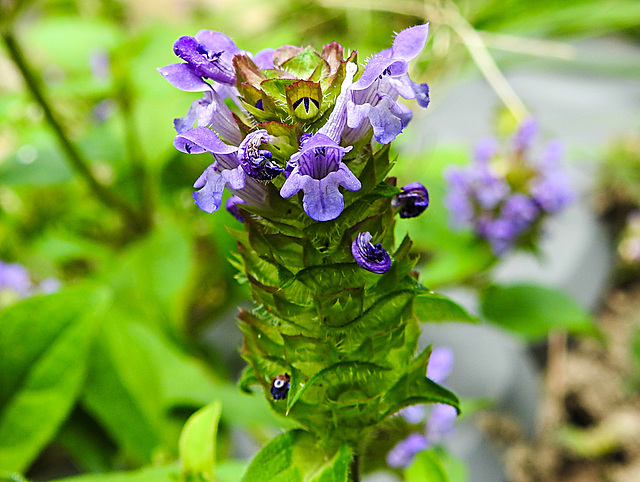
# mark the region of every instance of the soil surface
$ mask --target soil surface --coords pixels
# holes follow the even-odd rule
[[[550,335],[546,344],[545,391],[538,433],[534,441],[524,439],[514,421],[500,414],[486,413],[478,414],[478,423],[494,443],[505,463],[508,479],[513,482],[592,482],[619,482],[640,481],[640,282],[612,290],[597,317],[597,326],[601,333],[601,338],[590,337],[568,338],[562,333]]]

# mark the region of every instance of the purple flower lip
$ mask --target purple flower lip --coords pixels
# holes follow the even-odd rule
[[[394,208],[399,208],[399,216],[402,218],[411,218],[419,215],[426,210],[429,204],[429,195],[427,190],[420,182],[413,182],[401,188],[403,192],[402,192],[395,197],[392,203]]]
[[[358,234],[352,245],[352,254],[358,265],[367,270],[377,274],[382,274],[389,270],[391,263],[391,259],[387,251],[383,249],[380,243],[374,245],[371,243],[372,235],[368,232],[363,232]]]

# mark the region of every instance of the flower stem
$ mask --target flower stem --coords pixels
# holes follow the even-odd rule
[[[360,462],[359,457],[356,453],[352,459],[350,464],[349,471],[349,482],[360,482]]]
[[[11,31],[5,30],[1,35],[10,57],[17,67],[28,89],[41,108],[46,119],[53,131],[66,155],[68,161],[77,174],[85,180],[92,191],[103,204],[121,213],[130,227],[137,233],[141,234],[149,230],[150,224],[144,216],[140,215],[124,200],[98,181],[92,172],[87,161],[81,152],[71,141],[68,134],[54,112],[42,89],[40,79],[35,75],[22,50]]]

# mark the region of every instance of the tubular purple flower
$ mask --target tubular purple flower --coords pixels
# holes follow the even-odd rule
[[[454,407],[447,405],[438,403],[433,405],[430,415],[427,422],[426,438],[430,444],[437,444],[441,442],[450,435],[454,427],[457,417],[457,412]]]
[[[387,251],[383,249],[380,243],[374,245],[371,243],[372,235],[368,232],[363,232],[358,234],[352,245],[352,254],[356,262],[360,267],[377,274],[382,274],[389,270],[391,263],[391,259]]]
[[[393,207],[399,210],[399,216],[402,218],[411,218],[419,215],[426,210],[429,204],[429,197],[427,189],[420,182],[413,182],[402,187],[402,192],[395,197],[392,202]]]
[[[303,189],[303,207],[308,216],[317,221],[327,221],[337,218],[344,209],[343,195],[339,192],[339,185],[353,192],[361,188],[361,183],[341,160],[345,154],[351,150],[351,146],[345,148],[339,145],[341,134],[346,121],[346,107],[350,87],[356,68],[355,64],[349,63],[344,81],[333,111],[324,126],[313,136],[305,138],[299,151],[292,155],[287,165],[287,171],[291,171],[280,191],[282,198],[288,198]]]
[[[428,23],[408,28],[400,32],[394,40],[393,46],[374,55],[369,61],[362,76],[352,86],[353,95],[348,107],[347,126],[361,132],[363,123],[367,118],[373,128],[376,140],[385,145],[394,140],[411,119],[412,113],[407,107],[397,101],[399,96],[408,99],[415,99],[421,107],[426,108],[429,103],[429,89],[426,83],[420,84],[413,82],[408,75],[408,62],[416,57],[424,48],[428,34]]]

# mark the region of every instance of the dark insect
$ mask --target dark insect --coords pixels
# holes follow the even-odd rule
[[[290,388],[290,376],[286,373],[275,377],[272,382],[270,391],[274,400],[278,400],[285,399],[287,395]]]

